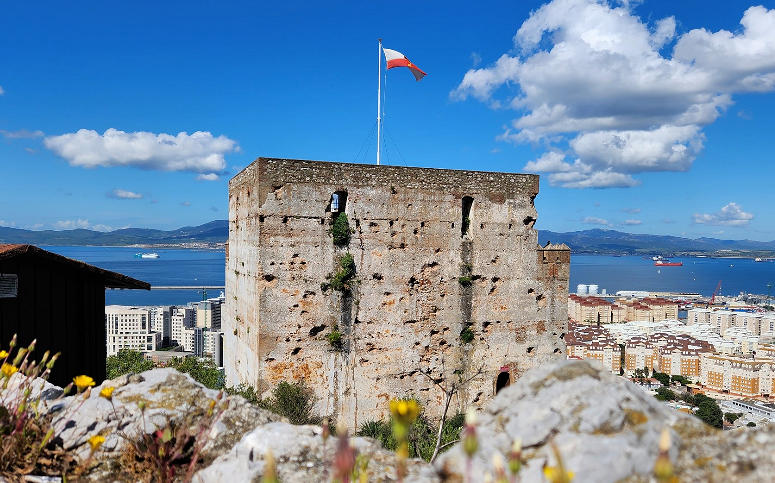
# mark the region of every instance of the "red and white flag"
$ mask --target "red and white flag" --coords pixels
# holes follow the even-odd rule
[[[427,74],[414,64],[403,54],[397,51],[391,49],[383,48],[384,53],[387,63],[387,69],[398,67],[408,67],[411,71],[417,81],[421,80]]]

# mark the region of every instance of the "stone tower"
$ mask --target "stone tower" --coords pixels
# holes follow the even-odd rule
[[[451,413],[486,402],[528,368],[565,354],[564,336],[566,329],[570,250],[564,245],[537,246],[535,198],[538,193],[538,175],[430,169],[260,158],[229,181],[229,243],[227,248],[224,363],[228,385],[248,383],[264,393],[281,381],[304,380],[317,394],[317,410],[355,428],[367,420],[385,418],[390,397],[417,396],[431,418],[440,414],[445,396],[438,386],[469,380],[452,400]],[[350,242],[335,244],[331,228],[342,212],[348,217]],[[355,276],[347,275],[354,263]]]

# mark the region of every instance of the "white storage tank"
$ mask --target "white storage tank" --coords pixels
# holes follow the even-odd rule
[[[589,292],[587,292],[588,289],[586,284],[578,284],[577,287],[577,295],[585,295]]]
[[[597,295],[598,293],[598,288],[599,288],[597,284],[590,284],[588,287],[588,291],[589,295]]]

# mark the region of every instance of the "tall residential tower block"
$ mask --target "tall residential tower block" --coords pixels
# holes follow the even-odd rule
[[[535,175],[416,168],[260,158],[229,181],[229,240],[226,259],[226,301],[222,316],[225,341],[224,365],[228,384],[248,383],[264,393],[282,381],[304,381],[317,395],[317,410],[352,427],[387,416],[389,398],[410,396],[419,398],[431,417],[440,415],[445,397],[440,387],[467,380],[452,399],[452,413],[483,404],[526,370],[554,357],[564,357],[570,253],[565,245],[538,246],[535,225],[539,178]]]

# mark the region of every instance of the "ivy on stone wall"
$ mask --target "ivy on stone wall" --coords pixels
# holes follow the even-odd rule
[[[461,331],[460,336],[461,341],[465,343],[471,343],[474,339],[474,333],[470,326],[467,326]]]
[[[339,213],[335,220],[331,230],[334,245],[341,247],[345,246],[349,243],[350,237],[350,230],[348,216],[344,213]]]
[[[326,336],[327,339],[333,350],[338,351],[342,351],[343,347],[342,333],[338,330],[338,326],[334,326],[332,330]]]
[[[334,290],[343,292],[348,291],[352,288],[356,272],[355,262],[352,255],[348,252],[339,259],[337,272],[334,274],[329,276],[329,283],[326,285]]]

